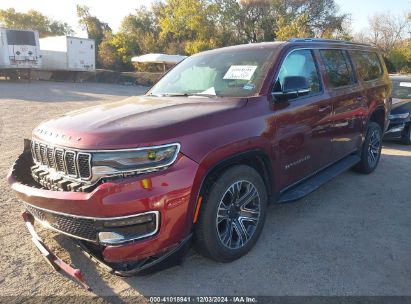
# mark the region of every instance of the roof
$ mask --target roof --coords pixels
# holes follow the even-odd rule
[[[292,38],[287,41],[289,42],[295,42],[302,43],[300,42],[315,43],[325,43],[338,44],[355,45],[362,46],[373,47],[369,44],[361,43],[349,41],[332,39],[312,38]]]
[[[151,54],[147,54],[139,56],[134,57],[130,60],[133,62],[150,63],[159,63],[172,64],[176,64],[187,58],[187,56],[177,55],[160,54],[156,53],[149,53]]]
[[[312,38],[293,38],[286,41],[279,41],[263,42],[243,44],[224,47],[211,50],[203,52],[200,54],[207,53],[217,52],[224,51],[228,51],[245,50],[263,48],[272,48],[285,47],[286,45],[295,44],[300,45],[305,44],[310,45],[307,47],[313,47],[313,45],[319,45],[322,47],[326,47],[330,45],[342,47],[346,47],[364,49],[370,49],[368,48],[376,49],[372,45],[341,40],[326,39]]]

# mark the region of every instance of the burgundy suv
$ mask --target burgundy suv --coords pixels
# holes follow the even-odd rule
[[[287,42],[249,44],[207,51],[187,58],[170,71],[144,96],[129,98],[121,102],[82,109],[42,123],[33,132],[31,140],[26,140],[24,150],[10,171],[8,181],[25,209],[23,216],[37,246],[56,269],[62,269],[81,281],[81,273],[64,263],[50,251],[33,229],[35,220],[47,227],[76,239],[92,258],[104,264],[118,274],[127,275],[141,272],[168,259],[179,256],[193,237],[201,253],[217,261],[228,262],[241,257],[254,246],[263,228],[268,204],[292,201],[301,198],[340,173],[353,167],[359,172],[370,173],[376,168],[380,157],[382,136],[388,121],[391,88],[386,69],[380,54],[371,46],[339,41],[311,39],[293,39]]]

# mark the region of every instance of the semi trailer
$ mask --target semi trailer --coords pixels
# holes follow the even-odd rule
[[[25,74],[29,76],[32,69],[39,69],[41,66],[41,57],[39,43],[39,35],[37,31],[29,30],[22,30],[2,28],[0,26],[0,75],[8,77],[12,79],[17,79],[20,75]]]

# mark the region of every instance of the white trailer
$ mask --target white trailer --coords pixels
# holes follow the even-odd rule
[[[43,65],[41,69],[51,71],[95,71],[95,41],[92,39],[80,38],[68,36],[56,36],[54,37],[40,38],[40,47],[42,58]]]
[[[0,28],[0,74],[9,75],[7,76],[13,75],[11,78],[18,75],[19,72],[23,70],[30,72],[31,69],[37,69],[41,67],[41,57],[39,45],[39,35],[37,31],[27,30],[20,30]]]

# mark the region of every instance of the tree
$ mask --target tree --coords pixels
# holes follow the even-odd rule
[[[294,38],[312,37],[312,32],[310,28],[307,23],[308,23],[308,18],[307,14],[302,14],[304,15],[299,16],[290,22],[284,17],[280,16],[277,25],[278,29],[276,32],[276,39],[285,41],[291,38],[296,37]]]
[[[53,20],[44,15],[39,12],[34,10],[30,10],[25,13],[16,12],[14,8],[10,8],[6,10],[0,10],[0,24],[5,27],[15,29],[37,30],[40,37],[52,36],[67,35],[71,35],[74,33],[71,27],[66,23],[61,22]]]
[[[94,39],[96,45],[95,49],[97,60],[96,66],[100,67],[104,67],[104,63],[100,62],[101,56],[99,56],[99,51],[100,45],[105,37],[111,37],[112,30],[107,23],[103,22],[96,17],[91,15],[89,7],[80,5],[77,5],[77,15],[79,19],[79,23],[83,30],[87,32],[89,38]],[[107,44],[106,47],[106,52],[107,50]]]
[[[340,14],[334,0],[313,0],[309,1],[293,0],[275,0],[275,15],[279,17],[276,26],[276,38],[288,39],[295,35],[295,37],[337,38],[350,38],[347,32],[347,21],[350,15],[344,14]]]
[[[208,3],[204,0],[167,0],[160,13],[159,21],[159,25],[161,29],[160,34],[160,38],[164,40],[165,43],[174,42],[178,44],[175,46],[178,53],[183,53],[191,54],[197,50],[199,45],[201,50],[212,48],[215,44],[213,41],[214,26],[208,13]],[[189,45],[186,47],[186,42]]]
[[[405,39],[405,35],[408,31],[409,27],[409,21],[407,16],[399,17],[388,13],[382,14],[377,14],[373,16],[369,19],[369,31],[367,36],[366,41],[376,46],[382,51],[384,55],[388,56],[391,51],[402,41]]]
[[[371,44],[378,48],[382,53],[388,68],[391,73],[398,72],[411,72],[411,43],[410,39],[405,39],[409,31],[410,21],[411,14],[406,15],[406,14],[397,16],[390,13],[382,13],[369,17],[369,25],[366,30],[355,34],[354,40],[358,42]]]
[[[129,52],[135,55],[153,52],[160,52],[163,47],[162,43],[159,38],[160,30],[158,23],[158,17],[154,14],[153,10],[149,10],[143,6],[136,10],[134,14],[130,14],[124,18],[121,25],[120,32],[127,36],[130,41],[129,48]]]
[[[240,11],[241,28],[245,36],[245,42],[252,42],[271,41],[275,39],[273,27],[276,24],[273,1],[271,0],[241,0],[240,5],[241,13]]]
[[[100,20],[95,16],[91,16],[89,7],[80,5],[77,5],[77,15],[79,19],[79,23],[82,29],[86,31],[88,35],[88,37],[95,40],[96,45],[99,45],[102,41],[106,33],[112,31],[108,24]]]
[[[104,38],[99,46],[97,57],[98,61],[103,68],[114,70],[129,70],[131,66],[131,56],[127,46],[129,40],[128,37],[121,33],[115,34],[110,32],[106,32]]]
[[[209,18],[214,26],[214,35],[219,46],[224,46],[242,43],[246,42],[242,36],[241,23],[241,8],[239,3],[235,0],[211,0],[207,8],[207,11],[209,15]]]

